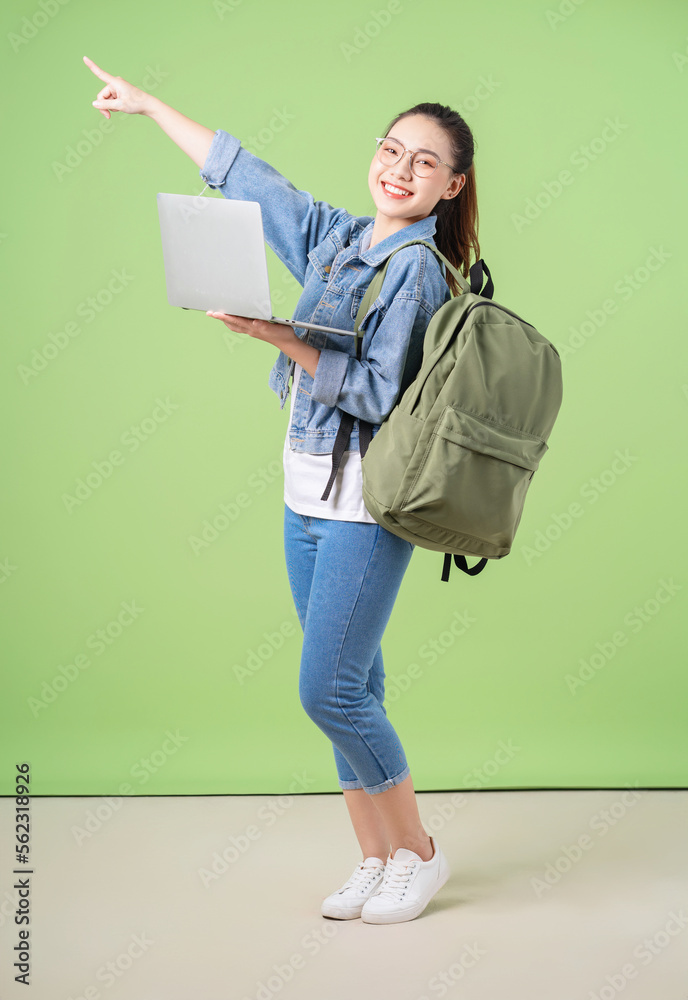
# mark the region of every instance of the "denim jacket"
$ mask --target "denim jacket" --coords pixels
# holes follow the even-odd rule
[[[355,337],[296,328],[297,335],[321,351],[314,377],[302,369],[289,432],[289,445],[292,450],[319,454],[332,452],[342,410],[371,423],[374,435],[420,369],[424,335],[432,315],[452,296],[444,276],[444,264],[425,246],[415,245],[399,251],[390,262],[380,294],[361,321],[361,361],[356,358]],[[260,203],[265,240],[303,288],[292,318],[354,331],[356,314],[365,291],[376,271],[396,247],[415,237],[434,243],[436,214],[401,229],[369,248],[375,218],[353,216],[343,208],[336,208],[297,188],[268,163],[247,150],[236,137],[219,128],[215,133],[205,162],[199,173],[208,186],[219,189],[224,197]],[[289,394],[289,382],[295,363],[281,350],[269,374],[268,383],[284,407]],[[358,419],[356,418],[347,448],[358,450]]]

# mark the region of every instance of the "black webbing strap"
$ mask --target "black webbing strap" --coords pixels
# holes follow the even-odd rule
[[[465,556],[454,554],[453,557],[456,566],[465,573],[472,576],[481,573],[488,561],[484,556],[480,561],[473,566],[469,568]],[[448,582],[452,561],[452,553],[446,553],[444,557],[444,562],[441,580],[444,582]]]
[[[482,257],[472,265],[469,271],[470,287],[470,293],[479,294],[485,298],[492,299],[494,294],[494,285],[488,268]],[[483,272],[486,274],[488,279],[484,289],[481,291],[484,277]]]
[[[333,448],[332,457],[332,468],[330,476],[324,492],[321,497],[321,500],[327,500],[335,480],[338,469],[347,447],[354,421],[354,416],[343,410]]]
[[[359,418],[359,448],[361,459],[364,457],[371,440],[372,440],[372,424]]]
[[[343,411],[333,448],[332,457],[332,468],[328,482],[324,492],[321,497],[322,500],[327,500],[334,484],[338,469],[349,441],[355,418],[349,412]],[[359,418],[359,448],[362,459],[372,438],[372,424]]]
[[[355,417],[343,410],[333,448],[332,457],[332,468],[328,482],[320,499],[327,500],[334,484],[338,469],[348,445]],[[359,449],[362,459],[372,438],[372,425],[359,417]],[[355,338],[357,359],[361,360],[362,339],[356,330]]]

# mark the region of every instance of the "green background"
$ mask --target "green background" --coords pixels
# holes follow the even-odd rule
[[[684,4],[489,2],[480,5],[436,0],[330,5],[299,0],[172,5],[13,3],[2,9],[3,192],[0,245],[3,279],[1,612],[3,637],[0,792],[11,794],[15,762],[30,760],[37,795],[337,792],[332,746],[301,709],[297,688],[301,638],[283,561],[281,456],[288,415],[266,383],[277,349],[166,303],[156,192],[201,193],[199,169],[149,118],[114,114],[110,124],[90,105],[102,85],[81,60],[84,55],[212,129],[224,128],[313,196],[360,215],[375,214],[366,179],[375,138],[394,115],[421,100],[439,101],[462,111],[476,136],[481,250],[495,280],[496,299],[535,325],[563,354],[564,401],[544,459],[533,481],[511,554],[471,580],[454,568],[449,584],[440,581],[442,554],[416,548],[383,640],[389,713],[405,747],[416,789],[686,786],[686,682],[685,455],[688,406],[685,298],[687,29]],[[301,289],[268,248],[275,314],[291,315]],[[115,448],[124,458],[85,500],[68,511],[64,499]],[[242,492],[248,505],[198,553],[189,540]],[[82,304],[106,290],[114,269],[129,274],[128,284],[88,320]],[[111,625],[132,602],[139,610],[127,626]],[[153,418],[160,398],[177,406],[162,420]],[[124,444],[131,426],[142,428],[137,450]],[[70,321],[81,331],[54,349]],[[278,109],[288,118],[280,131],[268,127]],[[109,626],[108,644],[100,648],[92,637]],[[460,636],[449,631],[459,615],[468,625]]]

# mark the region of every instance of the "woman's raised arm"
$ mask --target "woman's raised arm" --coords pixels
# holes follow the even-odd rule
[[[84,61],[91,70],[105,85],[92,103],[108,119],[112,111],[121,111],[130,114],[141,114],[149,117],[156,122],[171,139],[201,168],[205,162],[214,136],[214,131],[190,119],[153,96],[129,83],[119,76],[113,76],[100,68],[89,57],[83,56]]]
[[[200,177],[212,188],[219,190],[224,197],[259,202],[261,209],[265,240],[303,287],[309,254],[327,235],[334,225],[350,216],[344,208],[336,208],[322,200],[316,201],[308,191],[298,189],[274,167],[242,146],[239,139],[222,129],[212,130],[184,116],[155,97],[108,73],[84,56],[84,62],[105,84],[92,103],[107,118],[114,111],[145,115],[155,120],[166,133],[198,165]]]

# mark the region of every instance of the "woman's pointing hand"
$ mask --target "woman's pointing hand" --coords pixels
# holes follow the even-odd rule
[[[106,118],[110,118],[111,111],[120,111],[130,114],[144,114],[148,108],[151,100],[151,96],[118,76],[113,76],[100,68],[85,55],[82,59],[95,75],[106,84],[99,92],[93,104]]]

